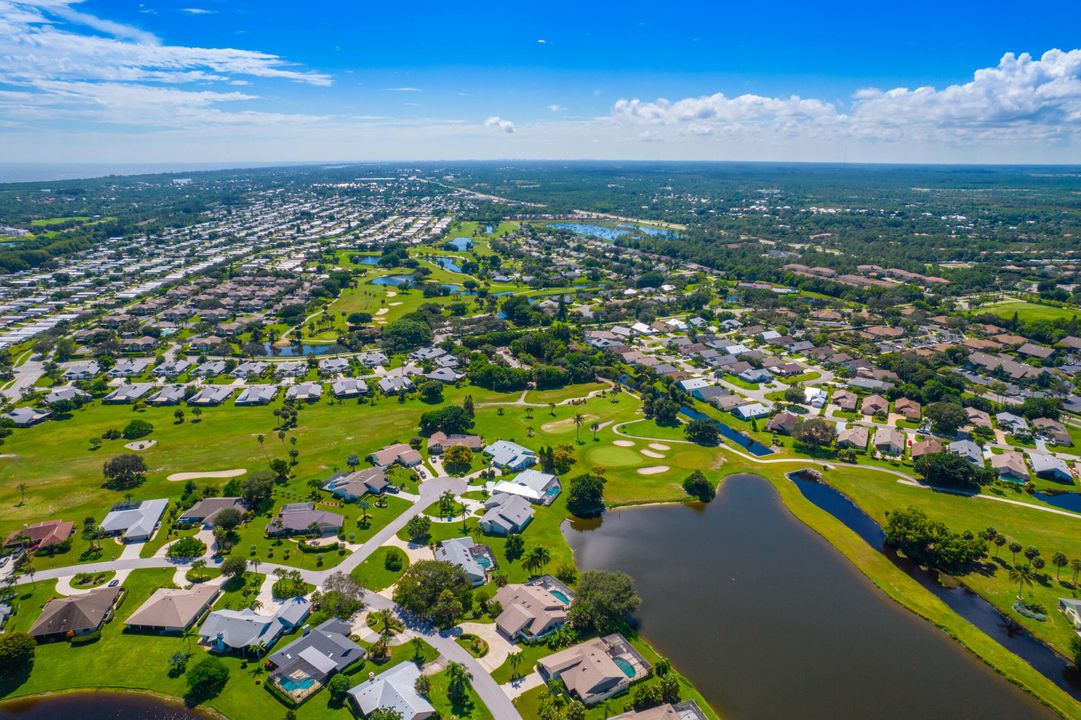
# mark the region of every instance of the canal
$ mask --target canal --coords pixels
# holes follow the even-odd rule
[[[628,571],[634,578],[643,600],[639,614],[643,635],[692,680],[726,720],[833,720],[837,718],[909,719],[914,718],[980,718],[986,720],[1053,717],[1041,705],[1000,677],[940,631],[882,595],[841,554],[789,513],[768,481],[750,474],[728,477],[714,502],[704,507],[662,506],[609,512],[603,520],[564,526],[580,568]]]

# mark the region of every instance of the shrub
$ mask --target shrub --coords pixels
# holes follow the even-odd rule
[[[122,433],[124,439],[132,440],[147,436],[153,431],[154,427],[151,423],[141,419],[132,419],[124,429]]]

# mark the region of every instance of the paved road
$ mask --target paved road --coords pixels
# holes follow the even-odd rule
[[[14,379],[2,392],[8,399],[15,400],[21,398],[23,390],[33,388],[38,379],[44,374],[44,363],[42,359],[36,357],[32,357],[22,364],[13,369]]]

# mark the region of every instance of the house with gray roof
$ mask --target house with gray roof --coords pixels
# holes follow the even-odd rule
[[[351,688],[348,693],[357,710],[365,717],[377,709],[384,708],[394,711],[404,720],[426,720],[435,716],[435,708],[416,691],[416,683],[421,673],[418,666],[411,662],[403,662]]]
[[[245,387],[235,401],[235,405],[241,406],[264,405],[268,404],[273,401],[277,394],[279,389],[277,385],[263,384],[258,384]]]
[[[51,406],[62,402],[68,402],[78,404],[90,399],[90,394],[75,387],[69,386],[55,389],[44,397],[44,401]]]
[[[1069,467],[1065,461],[1053,455],[1045,453],[1030,453],[1029,458],[1032,464],[1033,472],[1039,477],[1065,483],[1072,483],[1073,477]]]
[[[336,358],[324,358],[318,362],[318,368],[320,373],[325,376],[335,375],[348,372],[351,366],[350,362],[348,358],[334,357]]]
[[[325,686],[329,677],[365,657],[365,650],[348,638],[352,631],[348,622],[332,617],[268,657],[268,662],[273,667],[269,679],[297,703]]]
[[[522,532],[532,519],[534,511],[529,501],[522,496],[503,493],[498,493],[490,497],[484,504],[485,512],[478,522],[479,526],[484,532],[495,535],[505,536]]]
[[[316,534],[322,536],[337,534],[342,528],[344,519],[341,515],[317,508],[313,502],[288,504],[284,505],[275,518],[268,525],[265,533],[269,536],[274,536],[306,534]]]
[[[350,503],[369,494],[381,494],[386,491],[390,484],[387,479],[385,470],[380,467],[374,467],[352,472],[339,472],[334,474],[323,484],[323,488],[335,496]]]
[[[114,506],[101,522],[100,529],[105,536],[120,537],[123,542],[137,542],[149,540],[158,526],[169,503],[169,499],[156,499],[130,503],[120,503]]]
[[[948,447],[948,451],[963,458],[970,463],[977,466],[982,467],[984,463],[982,450],[975,442],[966,439],[951,442]]]
[[[221,385],[205,385],[194,395],[187,400],[189,406],[217,406],[222,404],[231,397],[234,390],[233,386]]]
[[[140,383],[136,384],[125,384],[120,386],[115,390],[103,398],[102,402],[106,404],[130,404],[134,403],[155,389],[154,385],[147,383]]]
[[[192,375],[200,377],[214,377],[225,372],[226,366],[226,362],[221,360],[208,360],[196,366],[191,372]]]
[[[496,567],[494,556],[488,546],[477,543],[469,536],[445,540],[439,543],[435,551],[435,559],[461,567],[474,586],[479,586],[487,582],[489,572]]]
[[[274,614],[263,615],[249,608],[240,611],[224,609],[211,612],[199,630],[200,642],[216,652],[245,651],[253,647],[269,648],[284,632],[293,630],[309,615],[311,606],[309,601],[301,596],[284,602]]]
[[[1079,635],[1081,635],[1081,599],[1071,598],[1059,598],[1059,608],[1076,629]]]
[[[139,358],[135,359],[119,359],[114,366],[107,371],[106,375],[112,378],[131,377],[139,375],[146,371],[150,366],[152,361],[148,358]]]
[[[305,402],[314,402],[320,399],[323,388],[320,383],[310,382],[300,382],[287,387],[286,392],[286,397],[292,399]]]
[[[499,440],[484,448],[483,453],[490,458],[493,465],[502,469],[512,470],[522,470],[531,466],[537,462],[537,455],[531,450],[511,441]]]
[[[188,525],[199,524],[207,528],[213,528],[215,519],[221,511],[230,508],[235,509],[242,513],[246,512],[246,508],[242,499],[238,497],[209,497],[198,501],[191,507],[183,512],[177,519],[178,523]]]
[[[146,400],[147,404],[157,406],[176,405],[184,400],[186,393],[186,387],[183,385],[169,385],[163,387],[157,392],[152,395]]]
[[[407,392],[413,388],[413,383],[408,377],[402,376],[396,376],[392,377],[384,377],[377,382],[380,389],[384,394],[389,395],[397,394],[401,392]]]
[[[71,363],[64,371],[61,376],[64,380],[69,382],[77,380],[84,380],[92,378],[96,376],[102,371],[99,363],[95,360]]]
[[[21,407],[15,409],[0,416],[5,419],[10,421],[18,427],[28,427],[43,421],[52,415],[52,412],[31,407]]]
[[[370,454],[368,458],[376,467],[387,468],[395,463],[407,468],[414,467],[421,464],[423,459],[419,452],[408,445],[403,443],[395,443]]]
[[[531,468],[522,472],[513,479],[500,481],[491,488],[492,494],[504,493],[521,496],[530,502],[543,505],[550,505],[561,492],[561,484],[557,476]]]
[[[364,380],[356,378],[340,378],[332,383],[331,389],[336,398],[344,398],[357,397],[367,393],[369,388],[367,384]]]

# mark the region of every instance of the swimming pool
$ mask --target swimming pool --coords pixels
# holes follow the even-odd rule
[[[613,657],[613,662],[619,667],[628,678],[633,678],[636,673],[634,666],[628,661],[624,657]]]
[[[279,684],[283,690],[289,693],[310,689],[315,683],[314,679],[310,677],[306,677],[302,680],[297,680],[291,677],[280,677]]]
[[[564,604],[569,604],[570,600],[566,594],[559,590],[550,590],[550,594],[558,600]]]

